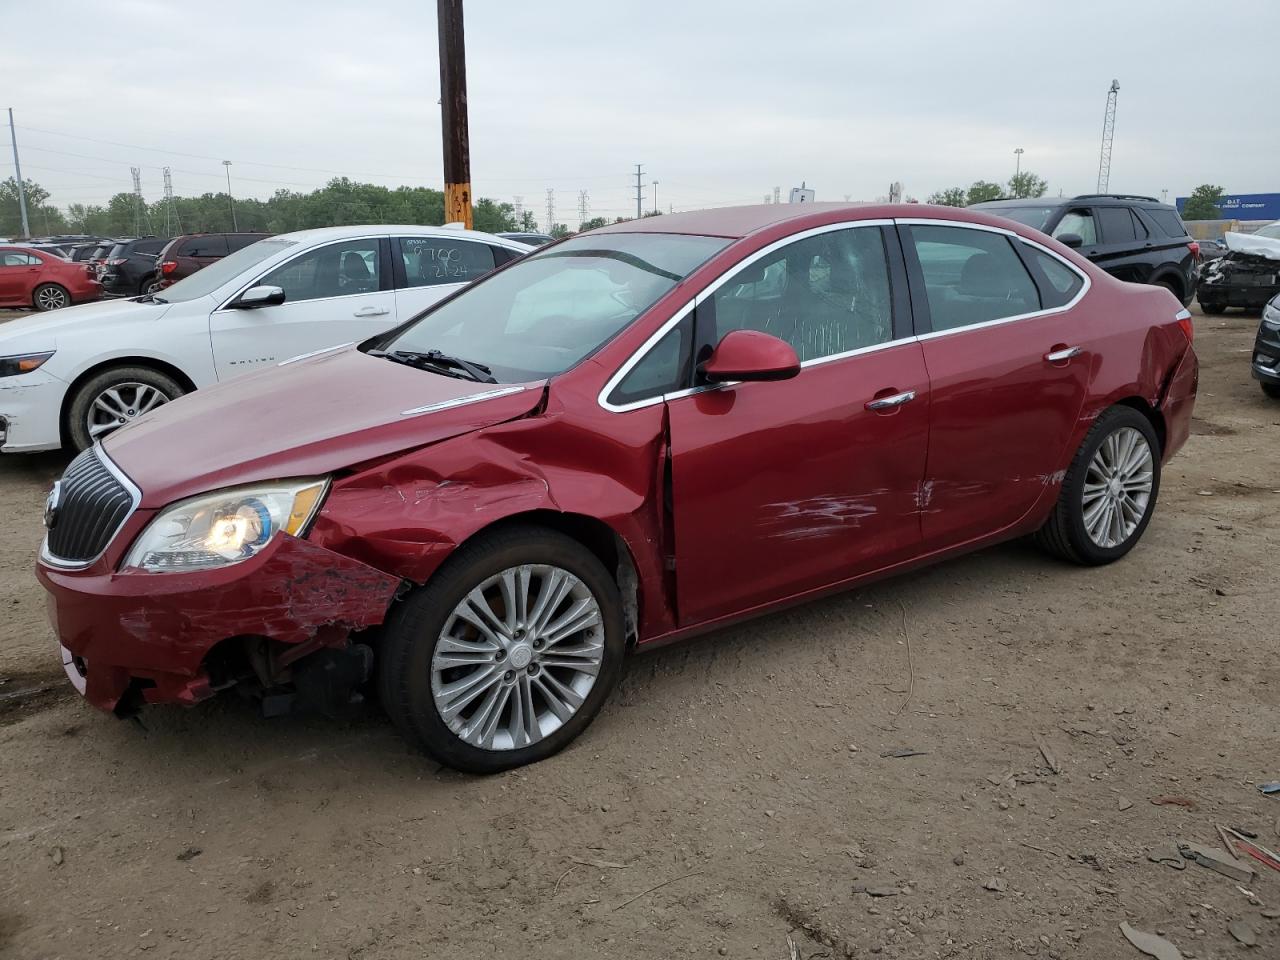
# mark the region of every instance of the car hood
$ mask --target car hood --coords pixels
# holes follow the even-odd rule
[[[142,490],[142,506],[155,508],[204,491],[256,481],[328,474],[366,461],[435,442],[525,415],[541,401],[543,384],[484,384],[416,369],[346,347],[250,374],[186,395],[109,436],[102,445],[109,456]]]
[[[0,324],[0,355],[10,355],[19,349],[44,350],[56,348],[59,340],[98,332],[115,324],[158,320],[175,305],[165,303],[141,302],[130,299],[120,299],[83,304],[45,313],[35,313]]]

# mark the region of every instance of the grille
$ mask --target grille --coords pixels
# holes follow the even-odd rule
[[[71,462],[60,481],[59,494],[54,521],[48,533],[48,552],[53,558],[72,563],[86,563],[94,560],[102,553],[134,507],[134,493],[104,463],[95,447],[83,452]]]

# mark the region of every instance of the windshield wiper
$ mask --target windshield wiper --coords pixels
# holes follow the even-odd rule
[[[445,375],[468,379],[484,383],[497,383],[488,366],[445,354],[438,350],[420,351],[392,350],[394,351],[369,351],[372,355],[383,356],[396,362],[421,368],[429,368]]]
[[[166,299],[153,294],[145,294],[136,298],[136,302],[149,303],[151,302],[163,304],[167,304],[170,302]]]

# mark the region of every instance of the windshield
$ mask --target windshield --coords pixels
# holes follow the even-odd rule
[[[1042,231],[1050,216],[1057,206],[1022,206],[986,205],[980,204],[973,207],[997,216],[1001,216]]]
[[[610,233],[579,236],[523,259],[434,308],[377,344],[381,350],[423,353],[434,351],[485,366],[497,382],[524,382],[559,375],[601,347],[706,260],[731,243],[725,238],[653,233]]]
[[[1276,221],[1261,228],[1255,233],[1259,236],[1275,239],[1280,239],[1280,221]]]
[[[168,302],[187,302],[210,294],[227,282],[256,265],[295,244],[293,240],[271,239],[256,242],[215,262],[191,275],[160,291],[155,298]]]

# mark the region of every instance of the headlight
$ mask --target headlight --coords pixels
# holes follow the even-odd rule
[[[247,559],[258,553],[279,534],[299,535],[304,530],[321,503],[328,484],[327,479],[311,478],[221,490],[176,503],[166,508],[146,527],[129,552],[123,567],[154,572],[177,572],[230,565]]]
[[[1272,329],[1280,330],[1280,305],[1274,300],[1265,305],[1262,315],[1262,324]]]
[[[46,352],[0,357],[0,377],[14,376],[31,372],[39,368],[53,355],[54,351]]]

